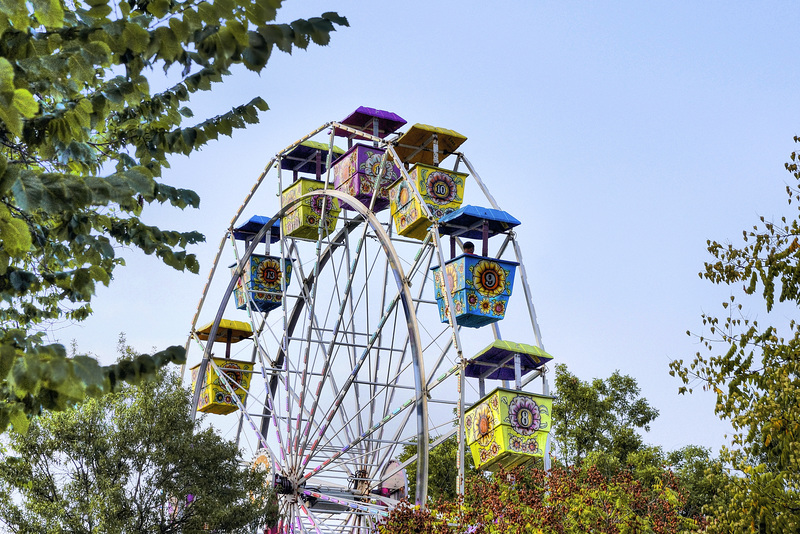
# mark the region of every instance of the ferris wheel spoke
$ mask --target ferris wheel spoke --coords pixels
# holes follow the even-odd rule
[[[302,504],[298,504],[301,511],[305,514],[314,530],[318,534],[322,534],[319,526],[321,523],[319,519],[311,512],[309,508],[308,508]]]
[[[396,443],[402,443],[406,441],[401,438],[403,430],[405,429],[408,421],[414,412],[408,410],[405,414],[403,419],[398,426],[393,435],[388,436],[388,441]],[[428,395],[437,386],[458,370],[459,366],[457,364],[447,373],[443,375],[429,387],[427,389]],[[383,456],[377,465],[384,465],[388,462],[393,451],[389,450]],[[388,412],[384,412],[384,417],[388,416]]]
[[[289,398],[288,401],[291,405],[296,404],[302,409],[303,415],[307,418],[313,429],[317,429],[319,426],[310,416],[310,412],[308,408],[304,406],[300,403],[300,397],[296,391],[296,388],[290,387],[287,389]],[[287,453],[290,453],[293,457],[297,458],[296,451],[291,451],[287,446]],[[286,377],[282,376],[278,376],[278,381],[285,382],[287,381]],[[345,446],[344,442],[340,441],[340,445]],[[299,371],[294,371],[295,375],[299,374]]]
[[[356,405],[359,412],[361,411],[358,389],[359,384],[350,382],[350,386],[355,385],[354,391],[356,396]],[[368,345],[365,350],[364,355],[368,355],[373,347],[376,337],[374,332],[371,337],[372,341]],[[337,391],[334,385],[334,391],[337,399],[341,399],[346,391],[341,390]],[[358,369],[360,369],[360,365],[357,364],[353,365],[354,371],[348,379],[348,380],[358,374]],[[355,419],[359,427],[358,430],[359,435],[363,434],[363,427],[361,427],[361,417]],[[334,410],[345,409],[341,404],[333,403]],[[343,427],[346,431],[350,428],[350,424],[344,424]],[[312,448],[316,447],[319,441],[319,437],[312,447]],[[325,372],[322,377],[326,378],[329,376],[329,373]],[[363,365],[364,356],[362,356],[361,362]],[[382,318],[381,323],[382,324],[386,323]],[[323,431],[321,431],[319,436],[321,436]],[[321,398],[318,394],[317,399]],[[330,415],[327,419],[330,421]],[[348,438],[352,440],[352,436]],[[395,299],[395,305],[397,299]]]
[[[348,304],[353,305],[348,295],[350,295],[355,274],[355,269],[361,254],[364,239],[362,234],[362,238],[357,246],[356,252],[356,256],[352,261],[352,266],[349,270],[344,290],[344,298],[337,294],[340,302],[338,313],[332,329],[331,339],[326,350],[323,348],[325,358],[321,372],[322,376],[320,383],[317,389],[317,394],[312,404],[311,411],[311,415],[303,433],[303,441],[302,446],[299,450],[299,455],[302,456],[308,444],[310,429],[310,424],[316,414],[321,396],[321,393],[330,374],[329,371],[336,353],[333,349],[336,343]],[[339,277],[334,273],[335,277],[338,281]],[[338,284],[333,285],[338,289]],[[343,260],[347,258],[343,254]],[[366,235],[366,227],[364,232]],[[351,317],[355,314],[351,313]]]
[[[292,390],[291,394],[292,396],[292,401],[296,402],[299,400],[299,396]],[[295,459],[297,457],[292,450],[287,447],[286,450],[287,455],[291,455]],[[342,448],[346,446],[346,443],[339,438],[337,441],[339,442],[337,446]],[[308,416],[308,408],[304,408],[306,417]],[[318,428],[318,424],[314,422],[315,429]]]
[[[373,395],[368,401],[365,405],[358,409],[351,420],[346,421],[343,427],[347,427],[351,423],[353,419],[360,419],[361,412],[371,405],[376,401],[378,396],[380,395],[381,391],[376,391]],[[320,446],[323,447],[327,446],[333,438],[337,436],[342,429],[334,433],[327,441],[323,442]],[[391,378],[390,381],[386,384],[381,385],[382,389],[386,389],[390,388]],[[371,425],[371,429],[378,429],[378,425]],[[410,366],[410,362],[408,365]]]
[[[306,295],[306,299],[298,299],[297,303],[294,307],[292,312],[286,320],[288,326],[284,332],[282,346],[287,347],[280,352],[275,361],[285,360],[286,352],[291,341],[290,336],[300,316],[300,312],[307,304],[308,287],[313,283],[313,278],[304,275],[302,266],[297,269],[299,269],[301,280],[305,280],[301,294]],[[284,385],[287,392],[290,390],[294,391],[300,389],[295,378],[295,386],[290,387],[290,380],[284,380]],[[330,246],[323,258],[326,262],[331,258],[330,250]],[[299,256],[296,260],[298,265],[302,265]],[[286,393],[288,403],[289,401],[289,394]],[[291,412],[291,404],[287,411]],[[274,389],[273,384],[269,388]],[[342,235],[337,239],[341,240]],[[294,399],[298,400],[295,394]],[[347,233],[343,235],[346,237]]]
[[[279,512],[278,531],[284,533],[289,533],[289,525],[293,524],[293,504],[288,500],[279,500]]]
[[[373,372],[370,388],[372,401],[369,405],[370,410],[368,424],[370,427],[374,425],[377,400],[376,392],[380,379],[380,366],[382,359],[388,359],[386,366],[387,371],[391,369],[391,361],[394,355],[390,350],[388,353],[383,353],[381,349],[383,345],[384,335],[384,329],[381,329],[377,342],[378,348],[375,352],[374,374]],[[390,265],[387,257],[383,258],[382,275],[379,305],[381,310],[386,306],[387,290],[389,279]],[[397,322],[397,314],[395,314],[393,321],[395,326]],[[395,331],[395,327],[389,329],[393,335]],[[377,455],[373,454],[371,458],[375,459]],[[387,387],[381,391],[388,391]]]
[[[444,373],[433,379],[428,382],[425,390],[429,393],[435,390],[435,388],[446,381],[449,377],[453,375],[459,370],[460,366],[459,364],[455,364]],[[402,431],[405,427],[413,412],[407,411],[403,420],[394,434],[388,438],[393,441],[398,442],[402,434]],[[389,455],[385,454],[379,463],[381,465],[385,464],[389,459]],[[440,358],[450,349],[448,348],[440,354]],[[384,416],[387,415],[385,411]]]
[[[370,436],[376,431],[390,422],[399,414],[410,407],[415,405],[419,400],[415,395],[396,408],[392,413],[385,417],[379,422],[360,436],[352,443],[348,444],[346,448],[337,452],[310,471],[306,472],[303,476],[304,480],[309,478],[343,455],[348,450]],[[307,466],[308,455],[304,461],[303,466]]]
[[[399,370],[403,364],[409,351],[410,335],[406,330],[402,344],[402,350],[400,354],[400,358],[396,365],[398,370],[395,374],[399,374]],[[425,288],[425,282],[428,277],[424,277],[417,290],[417,301],[415,304],[415,310],[418,311],[420,306],[419,300]],[[395,391],[393,388],[388,398],[384,400],[384,405],[383,416],[387,415],[393,400]],[[415,260],[414,266],[412,266],[412,273],[416,265],[423,263],[425,247],[419,250]],[[427,267],[429,268],[432,261],[432,254],[429,258]],[[395,321],[399,319],[399,315],[395,315]],[[393,331],[393,336],[397,329],[396,327]],[[394,338],[392,345],[394,347]]]
[[[260,360],[262,377],[266,386],[264,408],[261,416],[265,418],[270,417],[272,422],[281,455],[281,460],[284,465],[288,465],[287,449],[283,439],[276,413],[276,399],[269,385],[272,377],[268,380],[264,362],[261,351],[257,354]],[[263,436],[264,425],[262,420],[261,428],[256,429],[257,435]],[[278,372],[273,369],[272,376]],[[264,354],[268,356],[264,350]]]
[[[338,411],[345,393],[349,390],[369,354],[377,339],[377,332],[373,332],[371,335],[366,347],[351,373],[347,378],[341,390],[332,403],[332,407],[321,428],[315,444],[323,437],[333,417]],[[397,304],[399,300],[399,294],[390,304],[382,315],[378,325],[378,331],[388,319]],[[308,454],[303,461],[303,466],[307,465],[312,455]]]
[[[318,326],[315,330],[317,338],[317,342],[322,350],[324,358],[324,366],[320,374],[322,377],[317,387],[317,391],[311,395],[314,397],[314,406],[318,406],[322,391],[326,381],[330,380],[333,395],[338,395],[340,391],[335,381],[334,375],[329,372],[331,363],[335,357],[336,351],[329,353],[335,346],[335,339],[327,344],[322,338],[322,328]],[[298,454],[298,456],[302,454],[307,446],[308,437],[312,426],[319,427],[315,420],[316,411],[312,409],[309,416],[308,416],[304,434],[304,446]],[[343,406],[339,415],[343,423],[348,417],[346,407]],[[347,438],[352,441],[353,437],[350,433],[349,427],[345,425],[344,427]],[[304,386],[309,387],[306,383]],[[328,345],[326,350],[326,344]]]
[[[321,500],[339,505],[346,508],[360,512],[365,516],[373,515],[388,516],[387,506],[375,504],[368,502],[362,501],[352,497],[344,497],[348,493],[343,492],[345,495],[334,494],[330,494],[330,492],[316,491],[310,489],[306,489],[301,492],[309,498]]]
[[[316,261],[313,275],[306,276],[301,265],[298,268],[300,278],[306,282],[302,284],[303,289],[302,294],[304,295],[306,312],[304,319],[304,328],[306,333],[302,341],[300,341],[300,350],[302,353],[302,374],[299,373],[295,376],[292,387],[293,391],[299,390],[298,406],[304,406],[304,400],[307,389],[309,362],[309,352],[312,346],[311,337],[315,325],[316,317],[315,313],[314,296],[317,285],[315,282],[318,278],[318,267],[319,261]],[[291,444],[294,450],[294,456],[298,458],[301,456],[297,452],[299,445],[301,419],[303,414],[301,410],[297,415],[293,440]],[[290,342],[291,338],[286,340]]]
[[[291,312],[288,311],[285,279],[282,279],[282,291],[283,297],[281,307],[282,311],[283,325],[282,333],[279,340],[270,326],[269,330],[278,343],[278,352],[274,361],[275,367],[285,366],[286,375],[283,380],[285,398],[285,402],[288,402],[289,380],[287,356],[291,336],[302,314],[302,311],[307,303],[304,298],[306,286],[309,283],[302,271],[302,262],[293,238],[288,246],[286,243],[287,239],[283,238],[281,242],[281,257],[295,258],[300,274],[300,279],[305,281],[300,290],[300,296],[296,299]],[[276,391],[278,384],[278,375],[273,375],[268,386],[270,392]],[[262,434],[267,434],[269,418],[265,417],[262,423]],[[323,259],[327,260],[330,254],[330,246]],[[287,444],[291,439],[289,430],[287,427]],[[285,409],[287,413],[291,413],[291,408],[287,405]]]
[[[325,469],[321,469],[315,476],[325,476],[327,481],[332,473],[339,469],[346,471],[348,479],[352,477],[353,473],[349,469],[348,462],[355,462],[360,466],[368,465],[373,469],[382,467],[382,463],[369,462],[369,457],[374,453],[379,453],[385,451],[391,454],[392,450],[396,448],[398,444],[409,444],[413,442],[407,440],[400,442],[389,442],[371,446],[371,449],[361,454],[350,455],[347,459],[340,458],[330,463]],[[375,475],[371,473],[368,478],[374,479]],[[363,440],[367,442],[373,441],[372,439]],[[314,480],[313,477],[308,480]]]
[[[306,408],[306,413],[307,421],[304,433],[304,447],[299,452],[295,449],[295,453],[298,458],[302,455],[306,448],[309,435],[311,430],[319,430],[319,424],[315,419],[316,413]],[[346,422],[348,419],[348,413],[347,408],[343,406],[339,413],[339,417],[342,423],[348,442],[352,442],[354,437],[351,433],[350,427]],[[322,378],[330,380],[331,390],[334,395],[339,395],[340,391],[333,375],[326,370],[321,373]],[[314,397],[314,401],[317,406],[323,389],[322,384],[318,384],[316,393],[309,395]],[[308,383],[303,386],[308,388]],[[319,328],[317,331],[320,337]],[[319,343],[322,344],[321,338]]]
[[[304,507],[299,503],[294,503],[294,513],[295,523],[301,534],[310,534],[306,527],[304,519],[306,516]]]
[[[306,340],[303,352],[303,367],[300,392],[299,405],[303,407],[307,388],[305,386],[308,380],[309,356],[311,348],[311,338],[316,316],[315,314],[317,301],[316,296],[319,283],[319,278],[320,260],[322,252],[322,229],[325,225],[325,214],[327,203],[324,199],[322,205],[322,212],[319,218],[319,238],[316,245],[316,259],[313,270],[314,281],[311,285],[307,310],[307,328],[305,338]],[[302,408],[298,413],[295,426],[294,449],[299,458],[302,454],[298,454],[302,413]]]

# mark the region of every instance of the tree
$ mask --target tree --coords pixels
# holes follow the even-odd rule
[[[708,240],[708,250],[713,258],[699,275],[713,283],[730,286],[732,294],[723,304],[723,315],[704,314],[701,321],[708,330],[698,337],[704,347],[687,366],[682,360],[672,361],[670,373],[682,379],[681,393],[690,393],[697,383],[716,394],[716,413],[720,418],[729,420],[733,428],[731,447],[723,449],[721,457],[736,473],[727,489],[730,499],[726,506],[717,507],[715,521],[709,529],[715,532],[787,532],[800,530],[800,367],[800,327],[793,317],[800,299],[800,217],[796,212],[794,217],[782,217],[779,222],[769,222],[762,216],[752,230],[743,232],[743,244],[738,246]],[[776,309],[776,299],[786,310],[778,316],[768,315],[768,321],[776,324],[764,324],[750,318],[742,303],[750,296],[769,313]],[[800,191],[795,184],[786,187],[789,204],[800,202]],[[799,181],[796,151],[785,168]]]
[[[263,472],[239,464],[236,445],[226,441],[210,429],[197,432],[189,414],[190,394],[181,387],[179,377],[162,370],[152,379],[97,399],[89,399],[74,409],[50,413],[34,420],[26,434],[11,433],[10,450],[0,462],[0,523],[9,533],[58,532],[86,533],[193,532],[253,532],[253,527],[277,522],[277,508]]]
[[[428,467],[428,496],[432,501],[443,500],[453,500],[457,498],[458,456],[458,447],[457,436],[453,435],[429,450]],[[409,481],[409,495],[415,495],[416,489],[416,462],[412,462],[406,470]],[[475,473],[474,462],[468,446],[465,461],[465,477]],[[403,451],[399,460],[404,461],[417,454],[416,444],[404,445]],[[431,438],[431,443],[435,442],[438,438]]]
[[[210,141],[258,121],[258,112],[268,108],[259,96],[222,114],[183,125],[194,114],[187,105],[193,93],[211,90],[241,65],[260,74],[275,49],[288,53],[311,44],[327,45],[335,25],[347,25],[347,20],[333,13],[285,24],[274,23],[282,0],[75,0],[9,0],[0,7],[0,285],[0,432],[10,424],[24,430],[30,414],[63,409],[85,397],[112,390],[119,380],[135,380],[168,361],[182,362],[183,350],[176,346],[152,357],[142,356],[122,367],[101,368],[92,358],[67,359],[63,345],[43,343],[42,329],[53,320],[83,321],[91,312],[91,300],[97,284],[108,285],[123,259],[116,255],[115,246],[130,246],[155,255],[172,268],[197,272],[199,263],[185,248],[204,239],[200,233],[164,230],[146,223],[143,216],[151,202],[168,203],[178,208],[199,207],[198,194],[158,181],[172,154],[189,155]],[[159,83],[179,79],[165,91],[151,93],[150,83],[160,70],[164,73]]]
[[[591,452],[605,451],[620,462],[625,462],[628,454],[642,448],[643,442],[636,429],[649,430],[649,425],[658,415],[658,410],[649,405],[646,399],[639,396],[640,390],[634,378],[616,371],[607,379],[595,379],[590,383],[581,380],[571,373],[563,363],[556,366],[555,380],[556,396],[553,406],[553,438],[560,461],[567,465],[579,464]]]
[[[681,514],[685,517],[695,518],[700,517],[706,518],[712,515],[717,508],[727,506],[729,501],[726,497],[727,490],[730,486],[731,480],[719,460],[712,457],[710,449],[692,445],[688,445],[676,451],[669,452],[666,456],[666,464],[678,478],[681,487],[685,491],[686,499]]]

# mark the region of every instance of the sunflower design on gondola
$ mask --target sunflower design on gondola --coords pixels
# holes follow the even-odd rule
[[[451,289],[451,294],[457,293],[455,292],[459,290],[459,279],[457,270],[454,265],[447,265],[446,268],[447,281]],[[447,286],[443,286],[442,291],[444,292]]]
[[[489,297],[493,297],[501,294],[505,290],[506,278],[506,272],[498,263],[487,260],[482,260],[476,264],[470,269],[473,275],[472,280],[472,284],[480,294]]]
[[[431,200],[437,204],[444,205],[453,202],[457,194],[457,184],[449,174],[439,171],[434,171],[429,174],[426,183],[426,190]]]
[[[398,211],[402,208],[411,200],[413,196],[408,184],[405,180],[399,182],[395,181],[397,185],[394,185],[389,192],[390,198],[396,205],[393,209],[398,210]],[[386,185],[391,185],[391,182],[387,182]]]
[[[398,200],[399,206],[403,206],[408,203],[411,197],[410,191],[405,183],[399,188]]]
[[[354,152],[351,156],[337,163],[334,168],[334,172],[341,182],[342,181],[349,180],[352,175],[353,175],[354,171],[356,155]]]
[[[505,303],[501,300],[499,300],[494,303],[493,310],[494,314],[502,317],[505,313]]]
[[[227,362],[220,366],[223,374],[225,374],[228,379],[229,380],[240,386],[242,385],[244,379],[244,375],[242,370],[240,366],[236,363],[232,362]],[[218,383],[222,383],[218,379]]]
[[[473,433],[480,445],[484,447],[488,445],[493,441],[495,424],[494,416],[491,408],[487,405],[483,405],[476,409]]]
[[[258,264],[256,273],[258,281],[266,290],[273,290],[280,289],[281,279],[282,273],[278,261],[271,259],[266,259]]]

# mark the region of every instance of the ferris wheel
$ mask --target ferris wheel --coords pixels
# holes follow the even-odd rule
[[[467,137],[451,130],[418,123],[401,132],[407,122],[394,113],[361,107],[342,121],[328,122],[282,150],[270,160],[226,230],[192,324],[188,357],[193,366],[194,410],[211,413],[211,423],[235,435],[245,459],[269,471],[278,497],[281,519],[274,532],[366,532],[403,499],[426,502],[429,451],[447,439],[459,440],[459,479],[452,482],[463,491],[464,454],[472,454],[477,466],[487,469],[524,463],[544,456],[550,411],[545,364],[552,358],[543,349],[527,276],[515,230],[521,221],[502,211],[460,147]],[[516,314],[513,339],[501,336],[502,318]],[[536,378],[541,378],[541,395],[523,391]],[[486,395],[486,380],[503,380],[503,385]],[[408,493],[408,473],[417,481],[414,495]]]

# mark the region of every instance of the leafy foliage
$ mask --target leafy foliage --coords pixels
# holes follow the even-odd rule
[[[11,434],[10,450],[0,461],[0,520],[6,532],[17,533],[44,532],[102,532],[115,533],[156,532],[167,533],[213,531],[224,532],[253,532],[253,527],[276,523],[277,511],[274,496],[269,492],[265,474],[238,464],[236,445],[225,441],[211,430],[196,432],[189,415],[190,394],[183,389],[177,376],[160,370],[155,378],[98,399],[90,399],[74,409],[50,413],[34,420],[26,434]]]
[[[760,297],[767,312],[774,311],[777,301],[787,307],[800,305],[800,215],[793,218],[782,217],[779,223],[769,222],[763,217],[750,231],[743,232],[743,244],[739,246],[708,241],[708,249],[714,260],[705,264],[705,270],[699,275],[715,284],[729,285],[733,293],[728,301],[723,302],[723,316],[705,314],[701,317],[708,331],[699,337],[704,347],[687,366],[681,359],[671,363],[671,374],[679,376],[684,383],[680,393],[691,392],[696,383],[716,394],[716,415],[730,421],[734,429],[731,448],[723,450],[721,458],[738,473],[726,489],[730,502],[716,509],[716,520],[709,528],[715,532],[787,532],[800,530],[800,402],[800,328],[794,318],[783,324],[783,317],[767,316],[778,324],[764,325],[750,318],[741,302],[748,296]],[[796,180],[800,180],[797,153],[793,153],[786,167]],[[786,186],[789,205],[800,203],[800,190],[795,186]]]
[[[458,447],[457,436],[453,435],[430,449],[428,460],[428,495],[430,500],[453,500],[457,498],[458,456]],[[416,462],[412,462],[406,470],[409,481],[409,495],[416,495]],[[472,456],[468,446],[466,449],[465,478],[472,474],[476,473]],[[404,461],[417,454],[416,445],[405,445],[399,460]],[[431,438],[431,443],[435,442],[437,438]]]
[[[658,410],[649,405],[645,398],[639,397],[640,389],[632,377],[615,372],[608,379],[595,379],[590,383],[581,380],[570,372],[563,363],[556,366],[555,381],[557,395],[553,405],[553,415],[554,427],[552,437],[557,447],[559,460],[566,465],[578,464],[591,452],[604,451],[623,463],[629,454],[640,449],[644,443],[635,429],[649,430],[649,425],[658,415]]]
[[[194,116],[188,104],[194,92],[211,90],[239,65],[261,73],[275,49],[288,53],[313,43],[326,46],[335,27],[348,22],[334,12],[288,24],[274,23],[282,0],[235,1],[173,0],[36,0],[29,2],[10,0],[0,6],[0,274],[0,429],[26,426],[25,418],[46,409],[61,409],[86,396],[112,390],[117,379],[135,378],[168,361],[182,362],[182,350],[176,346],[154,357],[142,356],[133,370],[103,369],[87,359],[68,360],[61,345],[43,345],[42,329],[52,320],[83,320],[91,313],[91,300],[97,284],[109,285],[116,267],[124,263],[115,250],[121,246],[136,248],[179,270],[198,271],[198,262],[185,248],[204,239],[200,233],[165,230],[146,223],[142,217],[151,202],[167,203],[180,209],[199,206],[198,194],[159,181],[171,155],[189,155],[210,141],[258,121],[258,112],[268,108],[259,96],[222,114],[183,124]],[[151,94],[150,81],[160,69],[173,86]]]
[[[548,472],[537,468],[517,468],[510,473],[498,472],[488,479],[478,475],[468,479],[464,501],[440,501],[435,507],[426,509],[404,504],[394,509],[377,530],[382,533],[403,534],[410,533],[465,533],[476,534],[529,533],[533,534],[650,532],[669,533],[691,530],[698,526],[694,520],[680,516],[679,512],[685,498],[672,473],[662,470],[653,487],[648,487],[633,478],[630,472],[624,470],[606,477],[594,466],[557,467]]]
[[[709,449],[690,445],[666,454],[666,463],[679,479],[680,483],[686,494],[686,499],[682,513],[684,517],[710,517],[717,508],[727,506],[729,502],[726,496],[726,490],[732,481],[720,461],[712,457]]]

